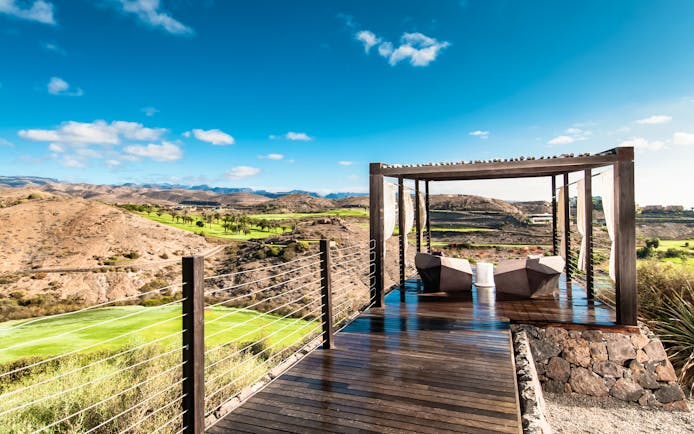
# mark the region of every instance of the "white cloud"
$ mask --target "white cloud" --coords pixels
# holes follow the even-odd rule
[[[177,20],[167,13],[160,10],[160,0],[120,0],[121,7],[124,12],[131,13],[137,16],[140,21],[155,28],[161,28],[172,34],[185,35],[192,34],[194,30]]]
[[[641,137],[636,137],[623,141],[617,146],[628,146],[633,147],[638,150],[645,151],[658,151],[664,148],[666,144],[664,141],[649,141],[648,139]]]
[[[48,148],[51,152],[58,153],[63,153],[64,151],[64,147],[57,143],[51,143]]]
[[[690,133],[680,132],[675,132],[673,135],[673,144],[681,146],[694,146],[694,134]]]
[[[140,110],[148,117],[151,117],[160,111],[157,108],[149,106],[150,107],[144,107]]]
[[[131,145],[124,148],[124,153],[140,158],[150,158],[155,161],[166,162],[176,161],[182,158],[183,154],[182,150],[174,143],[163,141],[161,145],[149,144],[145,146],[141,145]]]
[[[263,155],[259,155],[258,158],[262,159],[277,160],[281,160],[285,157],[284,156],[283,154],[273,153],[269,153],[271,154]]]
[[[367,30],[363,30],[356,33],[355,38],[363,43],[365,52],[368,53],[372,47],[380,43],[381,39],[377,37],[373,32]]]
[[[28,140],[61,143],[74,145],[83,144],[116,145],[122,143],[123,139],[138,140],[157,140],[168,130],[161,128],[148,128],[139,123],[123,121],[114,121],[109,124],[103,120],[98,120],[90,123],[71,121],[64,122],[57,128],[52,130],[40,129],[19,130],[19,136]]]
[[[0,137],[0,147],[4,147],[2,146],[9,147],[14,147],[14,144],[6,139],[2,137]]]
[[[63,55],[67,55],[67,52],[62,48],[56,44],[52,43],[41,43],[42,47],[46,50],[57,54]]]
[[[418,32],[412,33],[403,33],[400,39],[400,44],[396,47],[390,41],[384,41],[372,32],[367,30],[363,30],[355,33],[355,38],[364,44],[365,52],[368,53],[373,46],[378,44],[378,54],[388,60],[389,64],[394,65],[404,60],[409,60],[409,63],[414,66],[426,66],[437,58],[441,50],[451,45],[446,41],[441,41]]]
[[[470,131],[469,135],[478,137],[481,139],[488,139],[490,133],[489,131],[481,130],[476,130],[471,132]]]
[[[236,180],[258,175],[262,171],[258,168],[247,166],[238,166],[230,169],[225,173],[229,179]]]
[[[192,135],[198,140],[210,143],[214,145],[231,145],[235,143],[235,139],[230,135],[218,129],[203,130],[201,129],[192,129]],[[184,137],[190,137],[191,132],[184,133]]]
[[[568,134],[579,134],[583,131],[580,128],[572,127],[569,128],[564,131]]]
[[[21,19],[43,23],[52,25],[56,24],[54,17],[54,6],[52,3],[42,0],[37,0],[32,3],[24,1],[10,0],[0,0],[0,13],[4,13],[15,17]]]
[[[307,133],[301,132],[297,132],[289,131],[285,136],[286,139],[294,141],[310,141],[314,139],[306,134]]]
[[[58,77],[51,77],[47,85],[47,89],[50,94],[54,95],[77,96],[83,96],[83,91],[80,87],[74,90],[71,90],[70,85],[64,80]]]
[[[338,164],[344,166],[350,166],[354,164],[354,162],[350,161],[339,161]]]
[[[672,119],[672,117],[667,115],[655,115],[635,121],[638,124],[662,124],[670,122]]]
[[[565,135],[561,135],[554,138],[547,142],[548,145],[566,145],[575,142],[576,140],[575,138],[570,136]]]

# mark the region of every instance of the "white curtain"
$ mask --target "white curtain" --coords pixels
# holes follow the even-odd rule
[[[384,228],[384,257],[386,253],[386,245],[385,241],[391,237],[396,225],[396,194],[397,186],[384,180],[384,186],[383,190],[384,194],[383,200],[384,202],[384,222],[383,220]]]
[[[616,278],[615,267],[615,243],[614,238],[615,228],[614,193],[613,170],[607,170],[600,175],[601,193],[603,208],[608,234],[611,241],[611,245],[609,263],[609,274],[614,282]]]
[[[558,232],[560,241],[559,246],[559,255],[566,260],[566,254],[565,256],[566,248],[566,242],[564,222],[565,218],[564,205],[564,199],[566,192],[566,187],[560,187],[559,192],[557,198],[557,232]]]
[[[426,208],[425,197],[424,193],[420,191],[418,194],[419,194],[419,208],[418,210],[420,223],[422,228],[426,228],[426,219],[427,221]]]
[[[592,200],[585,197],[585,179],[580,179],[577,183],[578,192],[577,197],[577,225],[578,231],[581,236],[581,241],[578,259],[578,269],[584,271],[587,269],[587,261],[586,254],[587,246],[586,231],[587,227],[586,225],[585,204],[586,200]]]
[[[405,255],[408,247],[407,236],[410,232],[414,226],[414,207],[411,192],[407,187],[405,187],[403,201],[405,217],[405,225],[404,229],[405,239]],[[407,258],[406,254],[404,258]]]

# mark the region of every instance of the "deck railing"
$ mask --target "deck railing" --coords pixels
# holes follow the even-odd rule
[[[98,304],[72,312],[20,322],[0,329],[0,336],[11,338],[14,333],[38,329],[44,334],[29,340],[0,345],[0,352],[36,349],[37,354],[50,350],[47,345],[64,347],[41,358],[26,358],[5,364],[0,374],[0,427],[11,432],[78,432],[93,433],[130,432],[170,432],[201,433],[253,392],[316,347],[331,348],[333,332],[348,323],[369,304],[370,260],[374,243],[339,246],[321,239],[320,249],[290,261],[205,277],[203,257],[183,257],[181,283]],[[163,300],[159,306],[131,308],[118,307],[138,303],[148,296]],[[77,339],[84,339],[85,345],[66,345]]]

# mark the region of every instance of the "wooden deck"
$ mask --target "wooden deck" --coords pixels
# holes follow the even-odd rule
[[[367,310],[335,337],[336,349],[314,351],[211,428],[210,433],[248,432],[255,433],[278,432],[413,432],[432,433],[455,432],[491,432],[522,433],[509,325],[509,318],[521,321],[545,321],[553,317],[563,322],[614,324],[614,315],[609,309],[589,303],[575,291],[569,299],[565,290],[557,300],[506,300],[486,301],[483,293],[457,298],[417,294],[418,281],[408,281],[408,291],[392,291],[386,298],[386,308]]]

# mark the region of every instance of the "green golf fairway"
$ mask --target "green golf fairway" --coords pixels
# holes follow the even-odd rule
[[[101,308],[54,318],[48,317],[24,326],[20,325],[36,319],[0,322],[0,364],[24,357],[36,356],[44,358],[84,349],[84,353],[106,350],[114,350],[129,345],[135,345],[166,336],[181,330],[181,306],[177,304],[171,306],[159,307],[124,306]],[[228,342],[237,338],[241,342],[250,342],[268,336],[265,342],[270,345],[278,342],[281,347],[289,346],[311,330],[321,325],[317,322],[279,317],[245,309],[217,307],[205,311],[205,335],[209,336],[223,330],[224,332],[206,340],[205,344],[209,347]],[[154,326],[108,342],[103,341],[152,325]],[[180,334],[161,342],[181,341]],[[221,317],[217,322],[207,323]],[[117,319],[124,316],[128,318]]]

